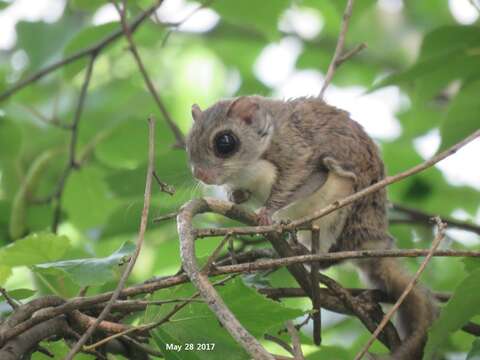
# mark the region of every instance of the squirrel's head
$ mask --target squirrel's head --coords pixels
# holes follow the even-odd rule
[[[220,185],[234,181],[235,177],[248,170],[249,166],[259,160],[268,147],[274,130],[270,114],[260,103],[260,97],[246,96],[230,100],[220,101],[203,111],[195,103],[192,107],[193,126],[187,138],[187,150],[193,175],[204,183]]]

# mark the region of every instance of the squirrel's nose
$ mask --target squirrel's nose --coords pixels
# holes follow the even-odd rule
[[[213,178],[212,174],[208,171],[199,167],[194,167],[193,172],[194,177],[198,179],[207,184],[213,184]]]

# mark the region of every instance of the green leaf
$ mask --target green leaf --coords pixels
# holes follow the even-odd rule
[[[33,296],[36,292],[35,290],[27,289],[15,289],[13,290],[8,290],[8,295],[12,298],[18,300],[20,300],[28,298]],[[0,301],[5,301],[4,295],[0,295]]]
[[[2,264],[0,264],[0,286],[3,286],[10,276],[11,276],[12,272],[11,268]]]
[[[439,151],[443,151],[474,132],[480,128],[480,103],[479,99],[480,91],[480,79],[466,84],[455,97],[449,106],[445,119],[441,125],[440,130],[442,141]]]
[[[480,338],[476,338],[472,344],[472,347],[470,351],[467,356],[466,360],[480,360]]]
[[[419,58],[413,66],[405,71],[399,73],[395,73],[385,78],[373,87],[370,91],[386,86],[394,84],[401,85],[409,85],[413,86],[414,92],[414,100],[421,102],[428,100],[434,96],[451,81],[460,78],[464,78],[470,75],[479,73],[478,63],[480,59],[480,28],[473,26],[444,26],[434,30],[425,36],[422,45]]]
[[[480,259],[471,257],[465,257],[467,258],[463,258],[462,261],[464,265],[465,270],[470,273],[480,268]]]
[[[49,261],[54,261],[60,259],[70,247],[70,240],[65,236],[61,236],[50,233],[34,233],[7,246],[0,249],[0,263],[11,267],[20,266],[29,266]]]
[[[4,9],[10,5],[12,3],[5,1],[7,0],[0,0],[0,11]]]
[[[22,181],[22,183],[15,196],[12,203],[9,229],[10,239],[15,240],[23,236],[27,233],[27,211],[29,208],[28,197],[36,193],[38,185],[47,167],[58,154],[58,151],[50,149],[42,153],[34,159],[29,168],[27,173]],[[47,215],[50,209],[48,205],[44,205],[40,215]]]
[[[64,195],[64,209],[67,213],[70,220],[80,227],[86,228],[103,225],[105,221],[118,204],[118,201],[111,195],[107,185],[104,180],[102,170],[96,167],[90,166],[86,166],[75,172],[70,176],[67,182]]]
[[[209,6],[220,14],[221,18],[245,28],[256,30],[272,38],[278,37],[277,23],[280,16],[289,5],[289,0],[278,0],[271,2],[260,2],[253,0],[232,1],[224,0],[214,2]]]
[[[204,303],[190,303],[176,314],[173,321],[167,323],[154,331],[155,340],[161,351],[165,353],[166,359],[224,359],[227,353],[229,359],[248,359],[249,357],[244,351],[219,324],[216,317]],[[260,338],[266,332],[274,328],[278,330],[286,320],[295,318],[302,315],[302,311],[289,308],[277,302],[272,301],[258,294],[255,290],[248,287],[239,279],[235,279],[222,286],[217,287],[218,292],[229,308],[253,336]],[[190,343],[194,344],[207,343],[215,343],[215,348],[211,351],[182,351],[178,353],[166,350],[165,344],[181,344]],[[156,294],[154,299],[168,299],[191,296],[195,291],[190,284],[179,287],[174,290],[163,291]],[[160,319],[170,311],[172,307],[164,305],[160,307],[154,306],[148,307],[144,318],[146,323]],[[253,304],[247,307],[246,304]]]
[[[94,45],[119,28],[118,22],[112,22],[96,26],[89,27],[84,29],[74,36],[68,43],[64,49],[64,58],[86,48]],[[85,57],[65,66],[63,72],[67,79],[71,79],[85,67],[88,61]]]
[[[105,1],[103,0],[72,0],[69,2],[71,6],[77,9],[82,10],[93,11],[100,7],[100,6],[105,5]]]
[[[148,126],[146,120],[135,117],[122,122],[114,127],[107,136],[95,149],[95,155],[101,162],[115,169],[122,169],[133,170],[146,163],[148,158]],[[172,156],[180,160],[181,151],[176,151],[172,154],[170,146],[173,142],[171,133],[164,122],[157,122],[155,132],[155,151],[157,155],[169,154],[163,157]],[[185,166],[186,162],[184,161],[177,166]],[[141,177],[144,184],[145,172]]]
[[[136,121],[132,120],[121,123],[112,130],[107,139],[103,141],[96,147],[95,152],[96,156],[104,163],[114,168],[127,169],[131,170],[136,168],[142,163],[146,162],[148,151],[148,127],[146,121]]]
[[[480,268],[471,273],[458,285],[448,303],[442,308],[439,316],[430,329],[427,344],[425,350],[424,360],[429,360],[434,358],[441,350],[447,339],[450,334],[459,329],[469,321],[474,316],[480,313],[480,283],[478,280],[480,277]]]
[[[340,347],[336,346],[326,346],[322,345],[320,350],[318,351],[313,352],[306,356],[306,360],[330,359],[346,359],[351,358],[351,356],[348,351]]]
[[[20,127],[12,120],[4,116],[0,115],[0,160],[10,158],[16,158],[20,154],[20,150],[22,145],[22,132]]]
[[[60,274],[68,276],[70,279],[81,287],[90,286],[100,286],[110,281],[114,280],[127,262],[136,247],[131,243],[126,243],[110,256],[103,258],[92,258],[69,260],[61,261],[39,264],[33,267],[33,270],[45,274]]]
[[[78,17],[68,15],[61,18],[58,22],[51,24],[41,21],[37,22],[25,21],[21,21],[17,23],[16,28],[18,38],[17,43],[17,47],[24,50],[28,57],[27,67],[30,72],[37,70],[48,63],[50,63],[56,59],[64,46],[68,42],[79,27],[80,23]]]

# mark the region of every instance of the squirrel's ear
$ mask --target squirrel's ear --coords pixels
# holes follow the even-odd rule
[[[251,97],[239,97],[232,102],[229,107],[227,111],[227,117],[232,117],[241,119],[248,124],[251,124],[256,111],[259,109],[258,103],[254,101]]]
[[[201,109],[200,108],[197,104],[193,104],[191,109],[192,115],[193,120],[195,121],[199,120],[202,113]]]

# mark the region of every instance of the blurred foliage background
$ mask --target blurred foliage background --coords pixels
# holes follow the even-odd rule
[[[106,291],[116,284],[119,260],[132,250],[128,242],[135,238],[141,213],[147,158],[147,117],[152,113],[157,120],[156,169],[160,178],[177,189],[173,197],[154,189],[151,218],[176,211],[184,202],[203,193],[190,174],[184,151],[172,148],[175,140],[162,118],[122,36],[97,55],[78,129],[77,157],[84,161],[65,178],[58,232],[51,232],[56,202],[49,198],[58,188],[69,154],[71,125],[87,65],[86,57],[60,68],[0,101],[0,284],[21,300],[51,293],[72,298],[82,286],[90,285],[88,295]],[[364,41],[369,47],[346,63],[337,72],[325,99],[349,112],[366,127],[381,148],[389,175],[407,169],[438,150],[447,148],[480,127],[480,46],[479,9],[475,1],[461,0],[443,1],[357,0],[345,46],[349,49]],[[192,102],[205,108],[221,98],[249,94],[283,97],[316,94],[332,57],[346,0],[287,0],[253,1],[214,0],[198,11],[199,2],[165,0],[155,15],[139,27],[133,37],[150,76],[175,123],[186,133],[191,124],[190,109]],[[120,28],[115,8],[103,0],[44,1],[43,15],[18,18],[15,27],[16,38],[8,39],[6,30],[1,33],[3,48],[0,52],[0,95],[17,82],[74,53],[92,45]],[[424,211],[475,223],[479,218],[480,182],[478,154],[468,157],[463,153],[447,167],[430,169],[388,188],[391,201]],[[445,312],[441,329],[436,329],[430,348],[443,349],[447,359],[475,358],[474,337],[458,331],[460,321],[474,318],[480,308],[480,286],[477,263],[454,258],[433,259],[421,279],[434,290],[457,291],[455,301]],[[292,299],[276,305],[252,291],[250,285],[294,286],[292,278],[284,270],[236,280],[222,290],[222,295],[255,336],[277,332],[287,318],[302,318],[311,305],[307,299]],[[227,350],[233,360],[247,358],[203,304],[192,304],[156,332],[154,345],[159,347],[168,342],[216,342],[217,351],[182,354],[181,359],[211,359],[223,357]],[[356,319],[325,312],[322,348],[313,347],[309,325],[302,329],[302,346],[309,359],[351,359],[370,335]],[[146,242],[130,282],[137,283],[154,276],[174,274],[180,267],[178,239],[174,221],[150,223]],[[428,247],[435,233],[430,225],[412,222],[404,213],[391,210],[391,231],[401,248]],[[457,249],[479,249],[478,233],[450,230],[446,247]],[[355,270],[347,264],[327,270],[345,286],[362,286]],[[26,1],[0,1],[0,24],[28,5]],[[153,0],[128,1],[129,20],[153,4]],[[194,291],[188,285],[156,294],[157,298],[186,297]],[[206,256],[216,246],[218,238],[198,242],[199,255]],[[169,310],[166,306],[131,321],[144,322]],[[223,219],[205,215],[197,225],[220,225]],[[60,357],[66,350],[64,343],[45,344]],[[282,348],[265,341],[268,349],[281,354]],[[420,260],[405,260],[413,271]],[[0,312],[6,315],[10,308],[0,301]],[[178,355],[167,352],[166,358],[179,359]],[[373,350],[386,351],[377,342]],[[35,354],[33,358],[44,359],[45,355]]]

